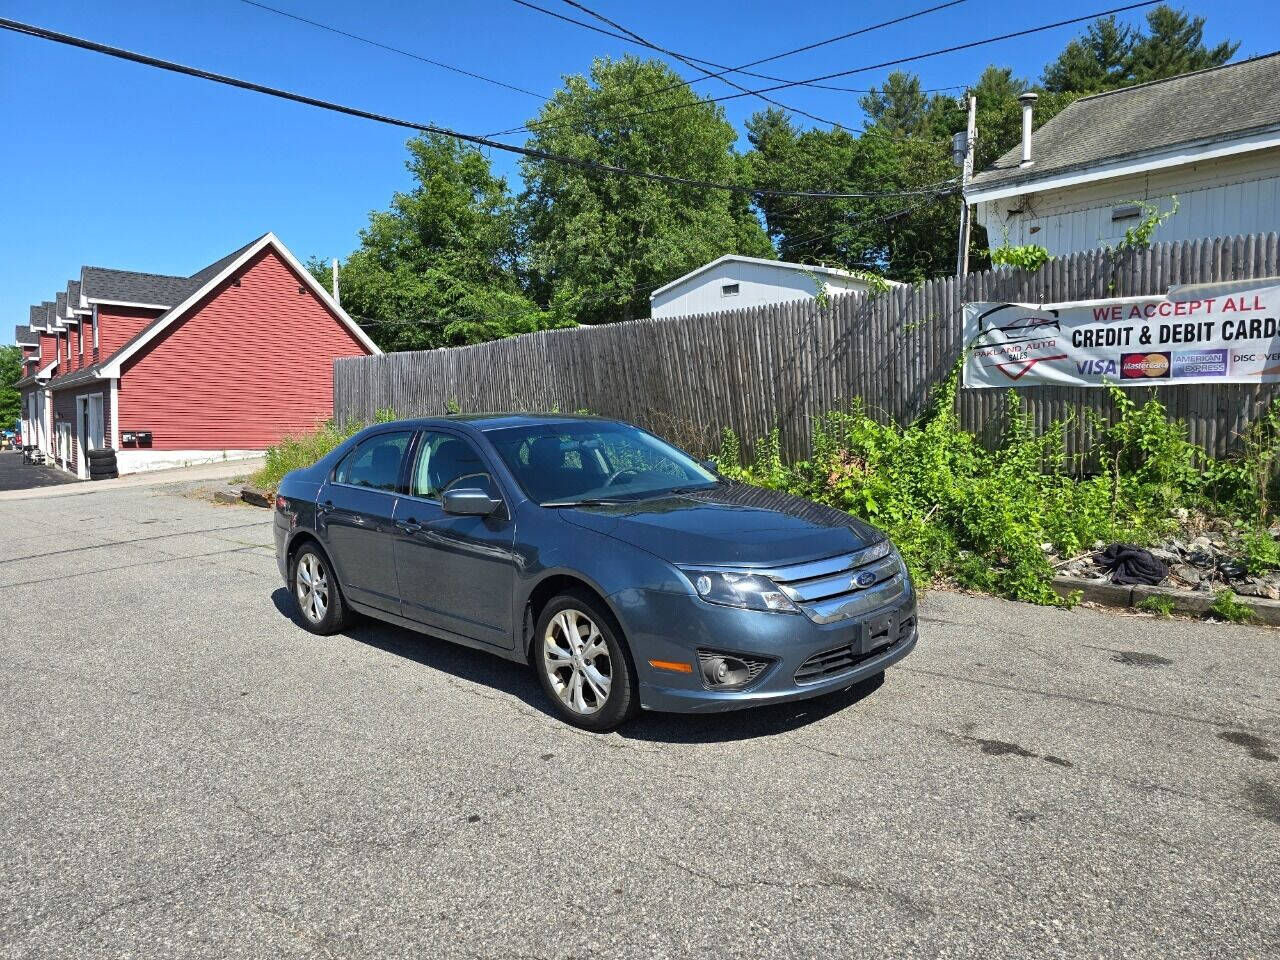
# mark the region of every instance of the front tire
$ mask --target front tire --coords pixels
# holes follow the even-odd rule
[[[538,619],[530,657],[543,690],[561,718],[572,725],[598,732],[610,731],[633,717],[639,710],[638,689],[634,667],[620,628],[602,604],[584,593],[568,592],[555,597],[546,605]]]
[[[342,629],[347,624],[348,614],[338,583],[327,558],[315,544],[307,543],[295,553],[291,568],[290,585],[305,629],[318,635],[330,635]]]

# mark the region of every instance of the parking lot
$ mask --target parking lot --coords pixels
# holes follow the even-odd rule
[[[190,484],[0,502],[0,592],[4,613],[0,675],[0,957],[501,957],[878,956],[1275,957],[1280,931],[1280,631],[1040,608],[935,591],[924,599],[920,648],[878,686],[807,705],[705,718],[646,715],[614,735],[586,735],[550,717],[531,673],[497,659],[367,621],[332,639],[299,629],[275,568],[267,511],[216,504]]]

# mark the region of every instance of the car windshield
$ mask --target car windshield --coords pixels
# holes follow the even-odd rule
[[[621,423],[602,421],[587,421],[579,423],[553,423],[507,428],[486,434],[530,498],[544,505],[570,505],[590,501],[632,500],[661,495],[678,489],[712,487],[718,482],[716,476],[682,451],[637,428]]]

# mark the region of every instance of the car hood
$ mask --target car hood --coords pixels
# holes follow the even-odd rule
[[[857,550],[884,538],[880,531],[847,513],[787,494],[739,483],[723,483],[713,488],[632,502],[561,508],[566,521],[624,541],[675,564],[743,565],[762,566],[783,565]]]

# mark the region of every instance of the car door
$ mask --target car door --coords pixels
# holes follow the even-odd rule
[[[395,614],[400,614],[400,597],[394,557],[395,506],[403,491],[403,473],[414,432],[401,430],[376,434],[364,440],[340,462],[318,495],[317,525],[343,588],[351,601]]]
[[[424,431],[420,436],[408,478],[408,494],[397,503],[396,514],[395,556],[399,577],[403,616],[432,627],[507,649],[513,648],[514,524],[509,508],[510,499],[504,497],[479,449],[469,438],[445,431]],[[504,505],[492,516],[460,516],[444,513],[440,495],[451,487],[474,487],[486,489],[492,497],[504,499]]]

